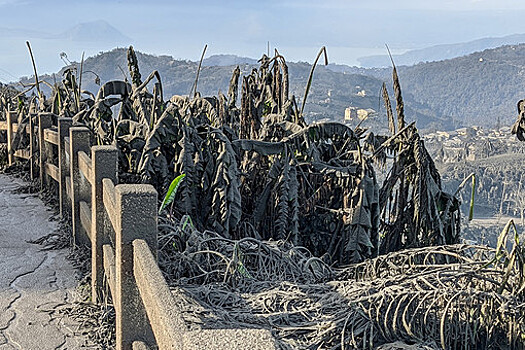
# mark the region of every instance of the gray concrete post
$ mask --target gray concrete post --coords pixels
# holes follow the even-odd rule
[[[64,138],[69,137],[69,130],[72,125],[72,118],[58,118],[58,137],[59,135],[58,153],[59,181],[59,200],[60,214],[63,219],[68,211],[69,213],[68,199],[66,185],[67,187],[66,178],[69,174],[70,168],[67,161]]]
[[[97,303],[101,301],[104,282],[103,249],[103,245],[110,243],[109,236],[111,229],[111,222],[107,219],[107,215],[103,201],[103,190],[102,179],[107,178],[117,184],[118,149],[114,146],[92,146],[91,151],[92,167],[93,179],[91,195],[91,208],[92,222],[91,235],[92,259],[91,263],[92,271],[91,279],[92,295],[92,302]]]
[[[6,115],[7,127],[7,147],[8,161],[8,165],[12,165],[14,160],[14,153],[12,147],[12,143],[14,135],[13,130],[13,124],[16,118],[16,112],[12,111],[7,111]]]
[[[35,170],[34,166],[35,160],[35,143],[34,145],[35,137],[35,129],[33,119],[36,115],[34,114],[30,114],[29,117],[29,137],[30,145],[29,143],[30,157],[30,176],[31,180],[34,180],[35,176]]]
[[[89,239],[83,233],[82,225],[80,219],[80,201],[85,201],[89,203],[91,196],[88,182],[82,179],[79,168],[78,152],[83,151],[89,154],[91,142],[90,140],[91,134],[89,130],[85,127],[72,127],[69,129],[70,135],[70,167],[71,189],[72,198],[71,199],[71,211],[73,235],[73,243],[75,246],[80,243],[85,244],[90,244]]]
[[[142,239],[146,241],[155,257],[157,257],[157,193],[151,185],[119,185],[115,187],[116,197],[116,212],[121,214],[117,219],[117,230],[115,230],[116,292],[113,300],[116,313],[116,338],[117,350],[131,350],[133,341],[140,340],[150,344],[154,344],[154,337],[135,280],[133,269],[133,249],[132,242],[136,239]]]
[[[47,183],[47,178],[45,170],[45,164],[47,160],[49,152],[47,143],[44,140],[44,129],[48,128],[52,126],[52,119],[51,114],[47,113],[38,113],[38,120],[39,126],[38,131],[39,153],[39,161],[40,175],[41,189],[42,191]]]

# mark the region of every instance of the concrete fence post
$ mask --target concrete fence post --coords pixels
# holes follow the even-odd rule
[[[37,114],[30,114],[29,117],[29,145],[30,157],[29,161],[30,165],[30,176],[31,180],[34,180],[35,176],[35,170],[34,166],[35,160],[35,130],[33,118],[35,118]]]
[[[107,219],[107,215],[103,201],[103,190],[102,179],[107,178],[117,184],[117,173],[118,151],[115,146],[93,146],[91,149],[92,171],[93,175],[91,194],[91,212],[92,218],[91,235],[92,259],[91,263],[92,271],[91,279],[92,295],[92,302],[97,303],[101,301],[104,282],[103,249],[103,245],[110,243],[109,236],[111,229],[111,222]]]
[[[151,185],[119,185],[115,187],[116,197],[116,212],[120,214],[118,218],[115,232],[116,292],[113,300],[116,313],[116,340],[117,350],[131,350],[133,341],[140,340],[150,344],[154,344],[154,337],[135,280],[133,269],[133,249],[132,242],[136,239],[142,239],[146,241],[155,257],[157,257],[157,193]]]
[[[38,113],[38,131],[39,153],[39,162],[40,174],[41,190],[43,190],[48,181],[47,179],[45,165],[47,160],[50,153],[49,148],[51,148],[47,144],[44,139],[44,129],[52,127],[52,115],[49,113]]]
[[[67,184],[66,180],[69,175],[70,177],[70,168],[67,160],[65,147],[65,143],[64,139],[69,136],[69,130],[72,125],[72,118],[58,118],[58,134],[59,138],[58,147],[58,153],[59,181],[59,198],[60,214],[63,219],[68,211],[68,207]]]
[[[12,145],[13,140],[14,136],[13,127],[14,120],[16,120],[16,112],[12,111],[7,111],[6,115],[7,129],[7,147],[8,161],[8,165],[12,165],[14,160],[14,153]]]
[[[71,211],[73,238],[73,243],[75,246],[80,243],[86,244],[90,244],[88,237],[82,233],[82,225],[80,219],[80,201],[85,201],[89,203],[91,195],[88,181],[82,178],[79,167],[79,161],[78,152],[83,151],[89,154],[91,142],[91,133],[87,127],[72,127],[69,129],[70,135],[70,168],[71,190]]]

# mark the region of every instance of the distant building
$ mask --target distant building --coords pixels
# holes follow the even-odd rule
[[[464,128],[460,128],[456,130],[458,134],[459,135],[463,136],[467,134],[467,129],[466,127]]]
[[[435,160],[444,163],[451,163],[484,159],[494,156],[510,153],[525,153],[525,147],[521,148],[519,142],[514,138],[509,138],[510,130],[509,126],[498,129],[485,129],[475,126],[462,128],[453,131],[438,131],[424,135],[425,143],[431,154],[435,155]]]
[[[345,110],[345,114],[344,119],[347,120],[353,120],[357,118],[357,108],[355,107],[347,107]]]
[[[345,115],[344,119],[347,120],[357,120],[355,119],[363,120],[376,114],[375,110],[371,109],[362,109],[355,107],[349,107],[345,109]]]
[[[459,136],[467,136],[472,137],[476,135],[477,133],[478,128],[474,127],[465,127],[456,130]]]

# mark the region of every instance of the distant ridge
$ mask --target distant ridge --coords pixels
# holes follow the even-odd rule
[[[383,81],[374,77],[361,74],[333,72],[323,66],[316,68],[315,79],[306,102],[305,117],[310,121],[326,119],[343,122],[346,108],[351,107],[380,111],[379,103],[380,99],[379,94]],[[178,60],[166,55],[157,56],[136,51],[141,73],[144,76],[157,69],[162,79],[164,97],[188,94],[194,83],[198,62],[186,60]],[[238,58],[233,55],[217,55],[221,58],[228,56],[235,58],[217,62],[226,65],[204,66],[200,72],[198,90],[202,96],[212,96],[220,92],[227,92],[235,63],[240,65],[242,75],[249,74],[255,65],[244,65],[240,62],[255,62],[254,59]],[[102,83],[112,80],[130,79],[126,71],[127,63],[127,50],[122,47],[84,59],[84,71],[95,72]],[[449,129],[455,126],[450,118],[424,110],[424,106],[414,103],[409,104],[408,99],[405,108],[408,121],[416,120],[419,128],[432,128]],[[289,72],[289,93],[302,98],[311,68],[310,63],[287,61]],[[83,89],[96,93],[100,87],[96,84],[94,74],[88,74],[82,82]],[[386,117],[370,118],[366,123],[367,127],[374,125],[387,129]],[[64,69],[55,75],[40,75],[40,79],[51,83],[63,75]],[[30,77],[24,77],[21,82],[28,84],[35,80]]]
[[[516,116],[516,102],[525,97],[525,44],[504,46],[448,60],[399,67],[398,72],[402,88],[407,120],[416,120],[418,128],[436,130],[454,130],[463,126],[475,125],[493,128],[497,126],[511,125]],[[384,127],[386,119],[380,96],[381,86],[385,81],[391,93],[391,68],[369,69],[332,64],[328,66],[319,66],[316,70],[314,80],[307,102],[306,115],[311,121],[326,118],[333,120],[342,120],[347,106],[363,109],[373,109],[379,113],[377,124]],[[177,60],[170,56],[144,54],[137,51],[140,70],[144,76],[156,69],[162,77],[164,96],[188,94],[194,83],[198,62],[186,60]],[[248,74],[255,65],[242,65],[244,58],[239,58],[234,55],[216,55],[208,58],[208,63],[222,64],[202,67],[199,79],[198,90],[204,97],[227,91],[235,64],[241,65],[241,74]],[[84,69],[96,73],[103,82],[115,79],[128,79],[126,49],[120,48],[89,57],[84,61]],[[301,99],[312,66],[305,62],[287,62],[289,67],[290,92]],[[95,82],[95,75],[89,74],[83,80],[82,85],[84,89],[95,92],[100,88]],[[56,77],[41,75],[41,79],[52,83],[63,74],[59,72]],[[22,80],[26,85],[33,82],[34,78],[26,77]],[[365,126],[376,121],[368,120]]]
[[[0,36],[4,37],[19,38],[23,38],[27,40],[27,38],[45,38],[49,36],[49,34],[42,32],[34,30],[28,29],[16,28],[0,27]]]
[[[213,55],[204,59],[202,64],[205,66],[218,66],[222,67],[227,66],[247,64],[257,64],[257,60],[252,58],[238,56],[230,54],[216,54],[218,55]]]
[[[439,61],[467,55],[472,53],[505,45],[525,43],[525,34],[514,34],[509,36],[499,37],[490,37],[462,43],[437,45],[422,49],[412,50],[400,55],[393,55],[396,65],[404,65],[408,66],[417,64],[423,62]],[[362,57],[358,59],[362,67],[389,67],[391,64],[389,57],[386,55],[379,55]]]
[[[416,120],[418,129],[454,130],[463,126],[476,125],[486,127],[511,126],[516,117],[516,102],[525,97],[525,44],[504,46],[453,59],[400,67],[398,73],[402,88],[407,120]],[[346,107],[373,109],[378,112],[378,119],[373,118],[364,123],[365,128],[376,122],[378,126],[387,126],[380,96],[382,83],[386,82],[391,94],[391,68],[379,69],[366,69],[333,64],[327,67],[321,65],[316,69],[306,108],[306,117],[311,121],[327,118],[331,120],[343,120]],[[194,84],[198,63],[187,60],[175,60],[172,56],[143,54],[137,51],[141,73],[145,76],[154,70],[158,71],[162,78],[164,96],[188,94]],[[103,82],[115,79],[121,80],[129,77],[125,70],[127,66],[126,49],[122,48],[98,54],[85,60],[83,69],[95,72]],[[198,90],[204,96],[216,95],[219,90],[226,93],[235,63],[241,62],[236,58],[218,62],[227,66],[203,66],[199,78]],[[307,62],[288,62],[290,93],[302,98],[311,67]],[[93,74],[85,75],[82,84],[84,89],[94,92],[98,91]],[[60,71],[56,77],[41,75],[41,79],[51,83],[62,75]],[[241,66],[241,74],[248,74],[255,65]],[[28,85],[35,78],[26,77],[23,82]]]
[[[524,81],[525,69],[525,43],[516,45],[507,45],[474,53],[469,55],[436,62],[423,63],[406,67],[399,67],[398,71],[405,99],[419,103],[437,114],[450,116],[460,124],[496,127],[505,125],[510,126],[517,116],[516,103],[525,97],[525,85]]]

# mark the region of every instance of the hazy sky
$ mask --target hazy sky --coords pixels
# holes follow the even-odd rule
[[[178,58],[197,60],[204,45],[208,44],[208,54],[229,53],[257,58],[265,52],[268,41],[290,60],[312,61],[322,44],[327,46],[330,61],[336,63],[357,64],[357,57],[384,52],[385,42],[396,52],[438,44],[462,42],[489,36],[501,36],[525,32],[523,21],[525,13],[525,1],[507,0],[403,0],[399,1],[391,0],[282,0],[240,1],[236,0],[176,1],[161,0],[141,1],[96,0],[68,1],[0,0],[0,81],[12,80],[21,75],[31,75],[32,69],[24,40],[31,40],[40,72],[56,71],[62,64],[58,54],[63,51],[72,59],[79,60],[82,50],[88,55],[113,48],[103,37],[98,43],[75,43],[53,37],[70,29],[80,23],[101,20],[108,22],[129,38],[137,50],[159,54],[168,54]]]

